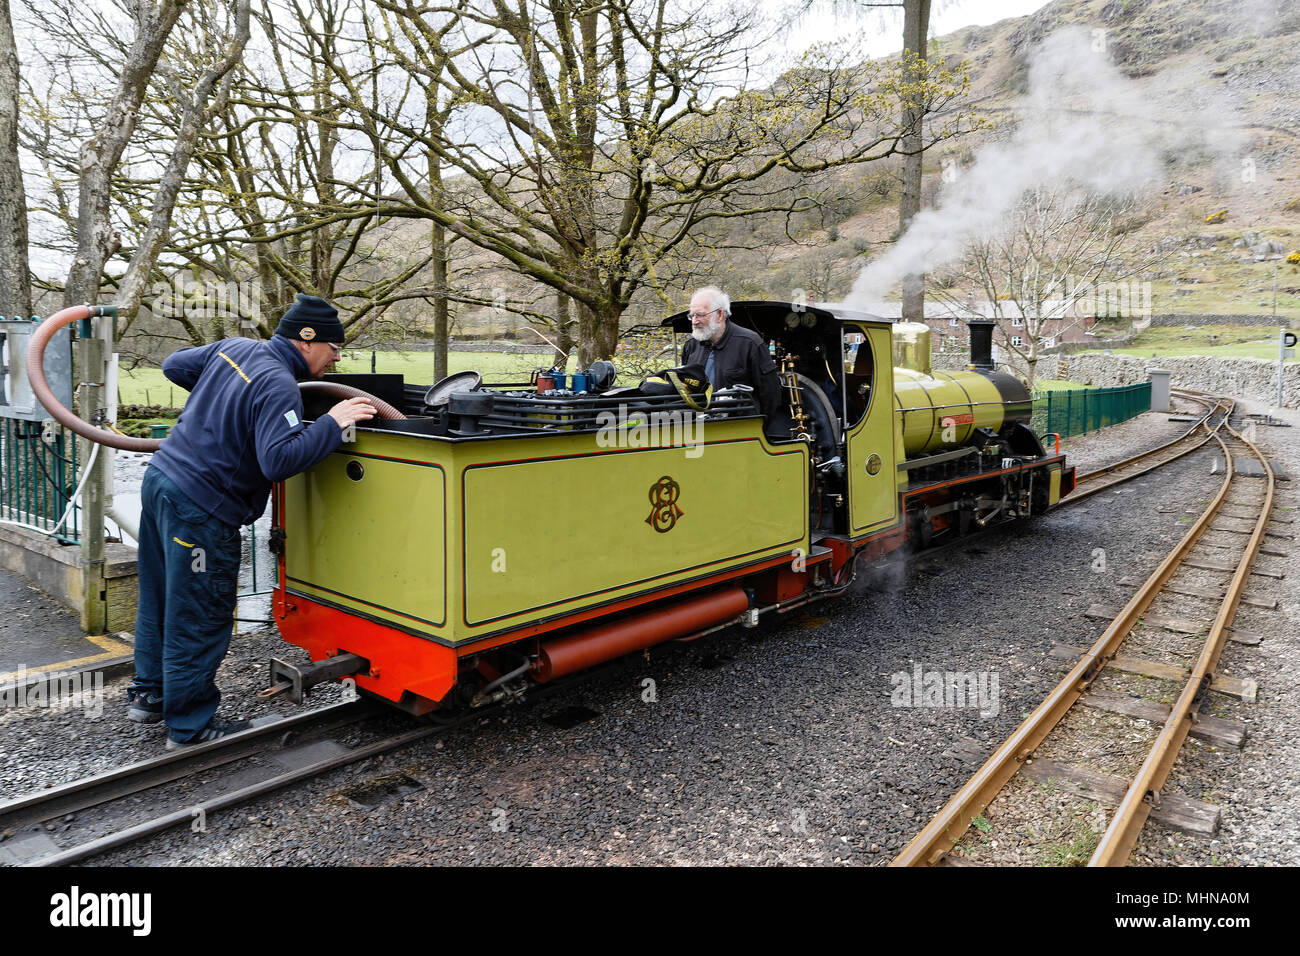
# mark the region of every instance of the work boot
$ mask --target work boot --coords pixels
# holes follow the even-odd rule
[[[157,723],[163,719],[163,701],[162,696],[146,690],[133,688],[128,690],[128,706],[127,716],[131,721],[139,723]]]

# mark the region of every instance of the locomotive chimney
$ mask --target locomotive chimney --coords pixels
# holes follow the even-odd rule
[[[994,320],[984,319],[972,319],[967,322],[970,342],[970,362],[969,369],[977,371],[993,371],[994,367],[992,355],[992,335],[995,324]]]

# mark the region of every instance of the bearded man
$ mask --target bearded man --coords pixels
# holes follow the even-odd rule
[[[682,365],[702,365],[715,390],[740,385],[752,387],[760,409],[768,419],[777,411],[780,403],[780,383],[778,371],[761,337],[752,331],[729,322],[731,313],[729,296],[716,286],[708,286],[698,290],[691,297],[689,314],[692,326],[691,338],[686,342],[682,352]]]

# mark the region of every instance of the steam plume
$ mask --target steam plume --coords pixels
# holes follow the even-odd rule
[[[1030,55],[1029,92],[1020,105],[1020,123],[1005,140],[982,147],[971,166],[942,190],[937,206],[919,213],[896,244],[861,272],[848,298],[850,305],[868,309],[885,298],[907,273],[928,272],[959,259],[972,243],[999,235],[1019,198],[1030,190],[1059,187],[1112,196],[1133,194],[1164,180],[1167,166],[1193,162],[1211,155],[1224,160],[1240,143],[1240,135],[1223,127],[1232,112],[1224,103],[1210,104],[1203,86],[1191,89],[1172,74],[1143,88],[1120,73],[1090,30],[1069,26],[1052,34]]]

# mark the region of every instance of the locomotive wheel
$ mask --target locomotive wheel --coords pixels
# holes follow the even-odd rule
[[[969,534],[974,524],[975,516],[973,503],[963,499],[959,504],[957,511],[957,526],[958,534],[962,536]]]
[[[933,523],[927,506],[923,506],[913,513],[913,535],[918,549],[923,550],[928,548],[933,538]]]

